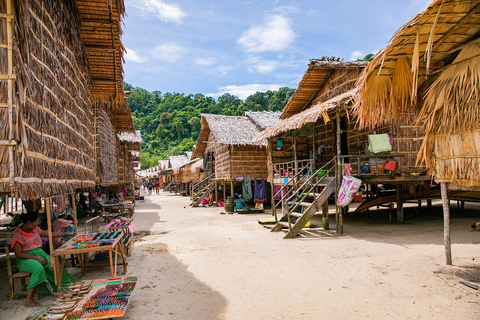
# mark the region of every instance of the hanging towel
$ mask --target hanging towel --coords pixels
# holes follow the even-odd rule
[[[250,176],[249,175],[247,176],[243,176],[242,187],[243,195],[243,199],[246,201],[250,201],[252,197],[251,182]]]
[[[392,151],[392,146],[390,142],[390,138],[388,134],[378,134],[374,135],[368,135],[369,147],[368,149],[373,153],[379,153],[388,151]]]
[[[254,203],[265,203],[266,201],[266,194],[265,181],[264,179],[260,180],[255,179],[254,182]]]

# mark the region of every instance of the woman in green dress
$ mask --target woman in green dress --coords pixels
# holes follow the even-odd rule
[[[49,255],[45,253],[42,248],[42,242],[41,237],[48,237],[48,232],[41,229],[37,226],[39,220],[39,216],[37,212],[29,212],[21,215],[22,225],[20,225],[12,235],[12,240],[11,247],[15,253],[18,267],[20,272],[26,272],[31,274],[27,289],[26,302],[26,307],[36,307],[40,305],[32,299],[35,291],[42,293],[48,293],[53,294],[56,290],[54,272]],[[64,270],[62,280],[62,284],[74,283],[76,280]],[[67,233],[53,232],[52,237],[74,236],[76,234],[71,232]]]

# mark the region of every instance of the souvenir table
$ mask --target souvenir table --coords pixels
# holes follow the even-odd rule
[[[79,258],[82,271],[85,274],[85,267],[93,267],[88,265],[89,253],[108,251],[109,262],[111,277],[115,277],[117,270],[117,257],[120,252],[123,262],[123,270],[125,274],[127,271],[125,250],[123,243],[123,234],[122,230],[117,232],[93,233],[90,234],[78,235],[71,239],[55,250],[54,250],[52,254],[56,277],[55,282],[57,286],[60,286],[66,255],[76,254]],[[59,260],[61,260],[61,270],[58,270],[59,266]],[[103,266],[106,264],[96,264],[92,266]]]
[[[123,231],[124,233],[123,243],[126,250],[127,255],[130,257],[133,246],[133,233],[136,228],[134,224],[133,223],[133,219],[129,220],[131,221],[115,222],[111,222],[108,224],[104,226],[104,228],[108,228],[111,232],[119,231]]]
[[[122,203],[115,203],[111,204],[102,204],[101,206],[104,211],[108,212],[119,211],[123,211],[124,207],[124,204]]]
[[[123,278],[115,278],[111,279],[82,281],[81,284],[76,284],[68,289],[68,291],[58,295],[60,299],[54,305],[48,306],[44,306],[40,309],[34,312],[27,320],[54,319],[70,320],[83,319],[109,319],[123,317],[125,314],[137,282],[137,276],[130,276]],[[84,288],[84,283],[89,283]]]

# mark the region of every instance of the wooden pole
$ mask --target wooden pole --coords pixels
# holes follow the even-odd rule
[[[227,181],[223,180],[223,195],[224,201],[226,204],[226,182]]]
[[[277,221],[276,214],[276,208],[274,196],[275,194],[274,182],[273,161],[273,154],[272,147],[273,149],[273,144],[271,139],[269,139],[268,146],[268,157],[269,161],[266,162],[269,163],[269,168],[270,184],[272,189],[271,194],[271,200],[272,216],[275,216],[275,221]]]
[[[341,158],[341,135],[340,116],[340,112],[341,111],[337,110],[336,115],[336,130],[337,152],[337,163],[336,178],[336,182],[337,198],[338,194],[340,188],[342,175]],[[341,209],[340,211],[337,205],[336,208],[336,215],[337,229],[337,233],[343,234],[343,214]]]
[[[231,192],[231,197],[234,198],[234,184],[233,179],[231,182],[230,180]]]
[[[312,160],[311,169],[312,175],[315,171],[316,165],[316,152],[315,135],[315,123],[313,123],[312,146]]]
[[[46,208],[47,228],[48,235],[49,241],[49,245],[51,261],[54,272],[55,284],[60,287],[57,270],[54,265],[55,261],[53,254],[54,250],[53,244],[52,229],[51,212],[50,208],[51,208],[50,204],[51,198],[46,198],[45,201]]]
[[[441,185],[441,195],[443,208],[444,218],[444,236],[445,256],[447,265],[452,265],[451,245],[450,232],[450,210],[448,196],[447,187],[446,183],[442,182]]]
[[[71,194],[72,200],[72,205],[74,218],[74,222],[75,232],[78,232],[77,220],[77,216],[76,199],[76,194],[74,193]]]
[[[325,230],[329,230],[329,215],[328,204],[328,200],[322,204],[322,225],[324,229]]]
[[[397,214],[397,222],[404,222],[403,202],[403,185],[401,184],[397,184],[396,187],[396,200],[397,204],[396,208]]]
[[[12,4],[11,0],[6,0],[7,12],[7,52],[7,72],[9,76],[13,76],[13,31]],[[10,77],[7,81],[7,90],[8,120],[9,126],[8,133],[8,137],[11,142],[14,138],[13,123],[13,79]],[[14,153],[16,141],[14,145],[9,146],[9,183],[10,187],[14,187],[14,179],[15,175],[14,170]]]
[[[218,203],[218,189],[217,180],[214,180],[215,194],[215,203]]]

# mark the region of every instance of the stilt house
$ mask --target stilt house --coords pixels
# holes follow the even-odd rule
[[[450,244],[449,213],[448,199],[462,199],[462,191],[480,191],[480,67],[480,1],[438,0],[432,2],[424,12],[420,13],[396,32],[388,46],[376,55],[363,72],[358,85],[356,112],[360,126],[368,128],[381,126],[394,122],[405,121],[405,114],[415,114],[407,119],[412,126],[421,126],[426,135],[417,152],[418,160],[425,164],[437,183],[441,184],[442,201],[444,205],[446,263],[452,264]],[[473,195],[467,195],[468,199],[475,199]]]
[[[226,188],[229,187],[231,196],[234,196],[235,181],[249,175],[251,180],[258,179],[267,179],[268,173],[266,164],[267,156],[265,148],[266,143],[255,146],[251,145],[251,140],[256,134],[278,122],[279,112],[246,112],[244,116],[229,116],[209,114],[201,114],[201,129],[193,156],[203,159],[203,169],[205,173],[205,180],[198,188],[207,189],[202,192],[204,197],[213,190],[218,190],[215,186],[215,182],[223,185],[224,199],[226,196]],[[193,205],[199,205],[201,197],[195,200]]]
[[[262,132],[254,138],[254,142],[269,139],[269,165],[270,171],[269,178],[275,189],[273,196],[277,199],[276,205],[272,207],[276,215],[277,206],[282,206],[282,217],[274,230],[280,230],[287,225],[290,229],[286,237],[295,237],[321,206],[324,216],[324,229],[329,227],[326,209],[328,197],[337,191],[347,163],[351,168],[350,173],[370,184],[391,184],[398,185],[397,189],[400,196],[405,184],[421,183],[428,178],[424,175],[414,176],[406,175],[411,172],[425,172],[425,168],[416,165],[416,152],[421,143],[423,134],[419,127],[404,127],[399,123],[384,125],[368,130],[359,130],[352,112],[353,100],[356,90],[355,84],[367,62],[345,62],[332,58],[312,59],[308,68],[296,91],[287,104],[281,116],[282,122]],[[375,162],[388,158],[397,160],[396,173],[404,175],[393,176],[389,173],[362,173],[362,168],[370,168],[369,160],[375,157]],[[369,149],[369,136],[375,133],[389,134],[393,144],[388,152],[373,154]],[[343,232],[342,211],[336,215],[337,232]],[[285,204],[294,200],[298,201],[291,206]],[[301,194],[300,201],[292,194]],[[288,224],[283,222],[289,220]]]
[[[0,0],[0,117],[5,125],[0,134],[0,193],[11,193],[24,200],[32,200],[54,195],[70,193],[75,190],[92,188],[95,184],[95,154],[93,105],[101,102],[120,103],[124,101],[122,58],[124,50],[120,40],[121,28],[121,19],[124,13],[123,0],[106,2],[102,0],[76,1],[56,0]]]

